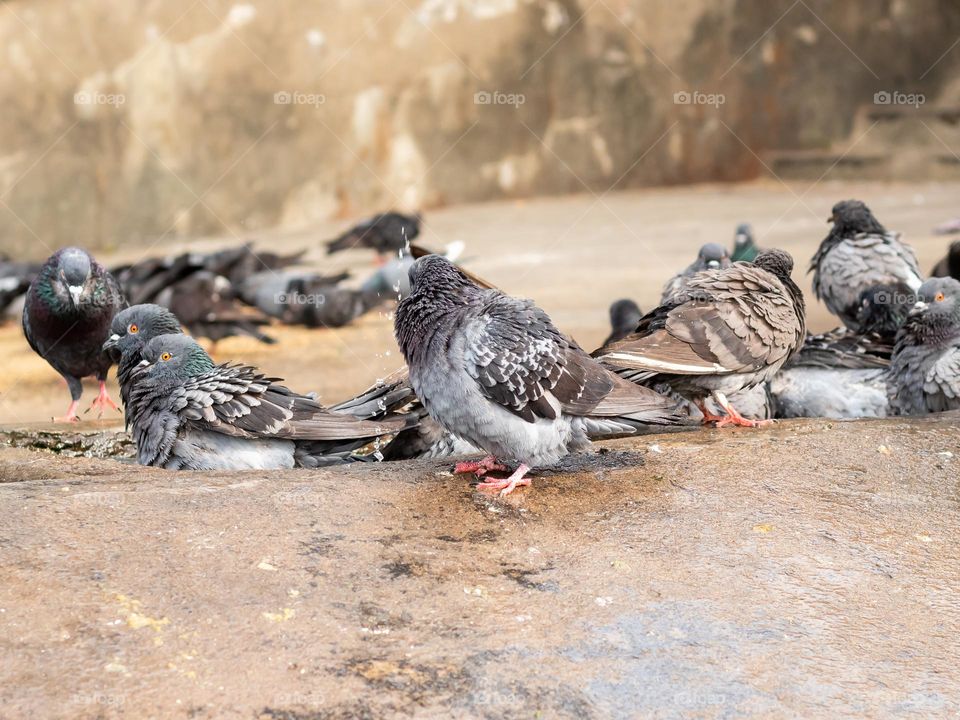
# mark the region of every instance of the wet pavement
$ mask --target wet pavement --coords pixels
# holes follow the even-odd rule
[[[945,717],[960,713],[960,595],[960,417],[860,422],[791,421],[763,430],[704,430],[608,443],[503,500],[480,493],[441,462],[366,464],[316,471],[180,474],[70,453],[119,454],[111,430],[68,437],[61,449],[35,427],[19,434],[19,447],[0,451],[0,716],[58,718],[164,717],[298,719],[417,716],[507,718]]]

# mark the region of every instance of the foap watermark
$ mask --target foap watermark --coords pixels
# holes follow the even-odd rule
[[[116,107],[124,105],[126,100],[124,94],[114,93],[107,93],[91,91],[79,91],[74,94],[73,99],[76,105],[92,106],[93,105],[110,105]]]
[[[125,497],[122,493],[114,491],[95,491],[91,492],[78,493],[73,496],[75,504],[107,507],[114,507],[123,503]]]
[[[707,105],[717,107],[725,104],[725,95],[718,93],[705,93],[698,90],[692,91],[678,91],[673,94],[673,102],[677,105]]]
[[[899,91],[891,91],[883,90],[874,93],[874,104],[888,106],[892,105],[903,106],[911,106],[918,108],[925,103],[925,95],[921,93],[907,93]]]
[[[278,105],[309,105],[315,107],[325,104],[326,100],[325,95],[317,93],[308,93],[296,91],[279,91],[274,94],[274,103]]]
[[[276,505],[298,507],[322,505],[323,499],[321,494],[313,491],[299,492],[290,491],[288,492],[280,492],[274,493],[272,497],[273,501]]]
[[[274,299],[275,303],[279,305],[321,305],[325,304],[325,295],[318,293],[309,294],[305,293],[289,292],[275,294]]]
[[[905,292],[887,289],[876,289],[869,298],[874,305],[887,306],[913,306],[920,298],[914,293]]]
[[[96,705],[111,707],[120,707],[124,705],[125,701],[125,695],[96,692],[89,692],[87,693],[75,693],[71,696],[71,700],[74,704],[87,706]]]
[[[474,94],[474,105],[509,105],[516,108],[525,103],[525,95],[518,93],[506,93],[499,91],[479,91]]]
[[[273,700],[275,705],[282,707],[295,706],[315,708],[321,707],[324,703],[324,696],[317,692],[299,693],[301,692],[294,692],[290,693],[281,693],[275,696]]]

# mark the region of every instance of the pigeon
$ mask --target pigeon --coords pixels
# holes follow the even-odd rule
[[[918,292],[918,300],[898,334],[890,366],[888,384],[891,408],[897,415],[914,415],[960,409],[960,281],[952,278],[930,278],[923,283]]]
[[[751,225],[747,223],[742,223],[736,227],[733,252],[730,257],[733,262],[753,262],[760,251],[755,242]]]
[[[128,410],[139,464],[182,470],[218,470],[310,468],[360,459],[351,453],[385,435],[398,432],[410,424],[404,417],[369,422],[325,409],[313,399],[278,384],[280,379],[264,377],[256,368],[244,365],[215,365],[209,355],[189,336],[173,334],[155,337],[142,348],[143,359],[132,375]]]
[[[22,262],[17,262],[5,257],[0,260],[0,313],[4,313],[10,305],[26,293],[30,285],[36,277],[42,266],[36,263]]]
[[[769,390],[772,397],[777,418],[813,417],[837,419],[880,418],[890,415],[888,396],[887,373],[892,345],[882,337],[876,334],[858,335],[843,327],[830,332],[807,337],[803,347],[769,383]]]
[[[630,299],[621,299],[611,304],[609,311],[611,333],[604,342],[604,346],[620,339],[633,332],[636,328],[643,314],[636,302]]]
[[[479,488],[511,493],[518,485],[530,485],[526,473],[533,467],[555,464],[570,452],[589,447],[588,427],[605,427],[611,436],[634,434],[645,426],[681,424],[670,399],[624,380],[604,368],[556,328],[544,311],[531,302],[475,285],[463,271],[442,256],[428,255],[417,260],[410,270],[411,293],[399,303],[395,318],[395,334],[409,369],[411,385],[431,417],[446,430],[489,453],[482,461],[458,464],[453,471],[481,474],[507,469],[503,462],[518,465],[509,478],[480,483]]]
[[[960,281],[960,239],[951,243],[949,247],[947,255],[939,261],[937,263],[930,272],[930,277],[951,277]]]
[[[84,250],[76,247],[68,247],[55,252],[44,264],[27,292],[22,318],[22,327],[30,347],[64,377],[70,390],[71,402],[65,415],[54,421],[73,422],[78,420],[77,411],[82,393],[81,378],[93,375],[99,382],[99,393],[90,406],[102,414],[105,407],[120,410],[109,397],[105,382],[112,360],[102,349],[113,317],[125,304],[116,280]]]
[[[705,270],[713,270],[729,267],[730,259],[725,248],[717,243],[707,243],[699,250],[697,259],[690,265],[667,282],[662,292],[661,304],[668,302],[671,298],[682,292],[686,288],[688,280],[696,274]]]
[[[165,288],[156,295],[155,302],[171,310],[194,337],[206,337],[215,343],[227,337],[248,336],[266,344],[274,344],[276,340],[259,329],[270,324],[270,319],[254,308],[247,308],[237,303],[233,286],[224,276],[204,270],[192,274]]]
[[[129,398],[132,375],[143,358],[142,351],[147,342],[159,335],[182,334],[182,328],[176,316],[166,308],[155,304],[137,304],[124,309],[115,315],[112,321],[109,334],[103,346],[104,352],[109,353],[113,361],[117,363],[117,377],[120,387],[121,399],[125,409],[129,407]],[[125,416],[127,428],[131,424],[128,411]]]
[[[936,234],[953,234],[960,233],[960,218],[955,218],[944,222],[935,227],[933,231]]]
[[[877,220],[863,202],[855,200],[838,202],[833,208],[829,222],[833,222],[833,227],[818,249],[811,262],[809,271],[814,273],[813,286],[815,294],[847,327],[856,332],[863,331],[857,320],[860,295],[865,288],[885,283],[905,285],[914,293],[922,282],[916,256],[909,246],[901,242],[899,234],[888,232]]]
[[[769,250],[758,255],[754,263],[737,263],[725,269],[703,271],[689,280],[687,289],[646,315],[641,321],[636,332],[593,353],[606,365],[621,369],[629,379],[651,385],[662,382],[698,406],[705,422],[755,427],[763,422],[743,417],[728,400],[729,394],[767,382],[800,349],[805,333],[805,311],[802,293],[790,277],[794,260],[782,250]],[[727,415],[719,416],[709,411],[704,402],[711,395]]]
[[[351,228],[327,244],[328,255],[347,249],[359,247],[374,249],[382,259],[385,255],[398,253],[419,235],[422,218],[421,214],[407,215],[395,211],[375,215]]]

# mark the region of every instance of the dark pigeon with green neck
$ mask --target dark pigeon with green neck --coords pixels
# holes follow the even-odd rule
[[[278,379],[266,377],[253,367],[242,365],[217,365],[195,341],[185,335],[173,334],[157,336],[144,345],[141,363],[132,374],[127,410],[140,463],[170,469],[205,470],[276,469],[299,467],[315,467],[359,459],[353,452],[385,435],[396,433],[410,425],[412,419],[391,417],[372,422],[327,410],[314,400],[280,385]]]
[[[85,251],[74,246],[59,251],[48,259],[27,292],[22,319],[24,334],[31,347],[65,378],[71,393],[71,404],[62,420],[75,421],[82,391],[81,378],[93,375],[100,383],[100,393],[91,406],[100,409],[117,406],[108,397],[104,383],[112,360],[102,348],[114,316],[125,304],[115,279]]]

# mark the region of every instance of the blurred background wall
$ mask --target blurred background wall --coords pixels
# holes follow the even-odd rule
[[[887,174],[885,149],[901,146],[896,111],[876,93],[923,93],[931,136],[911,144],[924,149],[908,166],[919,176],[956,173],[960,162],[937,150],[934,138],[955,133],[959,48],[960,4],[953,0],[361,0],[349,2],[178,0],[8,0],[0,7],[0,248],[40,258],[48,247],[76,243],[105,249],[163,239],[296,226],[393,207],[428,209],[449,203],[691,182],[748,179],[765,172],[812,174],[839,164],[863,176]],[[882,122],[894,129],[859,145],[858,128]]]

